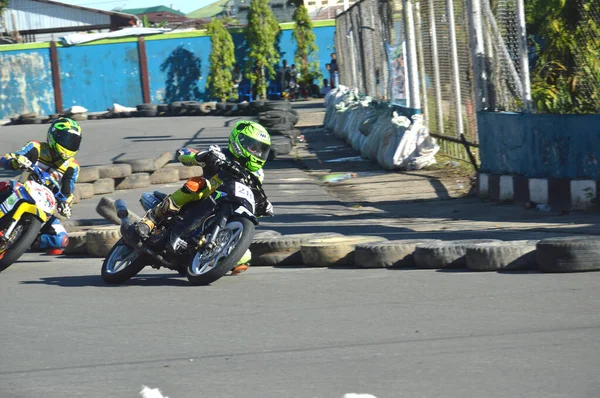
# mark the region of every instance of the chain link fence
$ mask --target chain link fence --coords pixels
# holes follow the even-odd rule
[[[355,4],[346,11],[336,17],[336,52],[339,58],[338,66],[340,78],[340,84],[358,89],[360,93],[379,99],[389,99],[389,72],[385,47],[385,43],[390,42],[392,25],[392,3],[386,1],[370,0],[364,0]]]
[[[440,142],[444,153],[468,161],[468,155],[460,143],[468,143],[476,146],[478,142],[477,111],[527,111],[530,105],[529,72],[524,18],[519,19],[519,4],[523,4],[522,0],[390,0],[362,0],[337,17],[336,44],[339,55],[340,83],[358,89],[360,93],[387,100],[397,105],[421,110],[431,133],[448,142]]]

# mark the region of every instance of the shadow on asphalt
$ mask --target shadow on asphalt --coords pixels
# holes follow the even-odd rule
[[[187,280],[174,273],[172,274],[146,275],[141,275],[133,278],[121,285],[108,285],[104,283],[100,275],[67,276],[63,277],[53,277],[43,278],[33,281],[21,281],[20,284],[31,285],[46,285],[64,287],[94,287],[117,288],[124,288],[130,286],[155,287],[176,286],[192,287]]]

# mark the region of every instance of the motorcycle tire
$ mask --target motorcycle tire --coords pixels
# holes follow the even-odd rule
[[[191,269],[195,257],[198,253],[191,257],[185,268],[185,276],[192,285],[209,285],[222,277],[233,268],[235,267],[252,243],[255,229],[255,225],[247,218],[235,216],[228,220],[227,225],[237,222],[242,224],[242,235],[239,239],[230,253],[225,258],[209,271],[199,275],[192,272]]]
[[[12,245],[4,252],[4,254],[0,260],[0,272],[6,269],[20,258],[31,246],[37,237],[42,226],[42,222],[31,214],[24,214],[20,219],[19,224],[26,223],[25,229]]]
[[[101,274],[103,281],[107,284],[113,285],[118,284],[122,284],[136,275],[147,265],[146,261],[143,256],[139,256],[123,269],[115,273],[109,273],[107,270],[109,263],[113,258],[114,253],[119,247],[125,246],[132,250],[134,250],[124,243],[123,239],[120,239],[112,248],[104,260],[102,265]]]

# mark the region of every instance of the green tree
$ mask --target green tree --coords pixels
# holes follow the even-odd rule
[[[233,88],[233,83],[231,71],[235,63],[234,46],[231,35],[219,19],[213,17],[207,28],[211,41],[212,50],[209,58],[210,66],[209,74],[207,80],[207,89],[211,96],[225,102],[228,98],[237,99],[238,95]]]
[[[301,77],[301,83],[308,85],[312,84],[315,79],[320,79],[322,76],[319,70],[319,62],[317,58],[317,54],[318,48],[316,44],[316,40],[311,20],[308,14],[307,8],[302,4],[294,10],[293,18],[295,25],[292,36],[296,42],[297,46],[295,54],[295,62],[298,67]]]
[[[246,37],[249,49],[248,56],[248,77],[257,90],[259,98],[266,98],[267,78],[273,78],[275,74],[275,65],[279,62],[280,56],[275,47],[276,38],[279,33],[280,29],[279,25],[269,6],[268,0],[251,0],[248,13],[248,24],[246,30]]]
[[[527,0],[526,5],[527,25],[528,32],[541,40],[541,45],[536,46],[539,56],[532,74],[532,97],[538,111],[553,113],[597,113],[600,109],[600,39],[600,20],[591,11],[597,9],[596,0]]]

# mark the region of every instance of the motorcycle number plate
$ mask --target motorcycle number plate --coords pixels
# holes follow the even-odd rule
[[[254,211],[255,202],[254,195],[251,189],[245,185],[237,182],[235,184],[235,195],[240,198],[245,199],[252,205]]]
[[[35,201],[38,206],[47,214],[52,214],[56,205],[56,201],[52,192],[47,188],[43,186],[32,181],[27,181],[26,186],[28,192]]]

